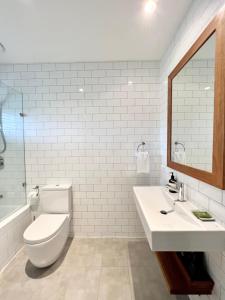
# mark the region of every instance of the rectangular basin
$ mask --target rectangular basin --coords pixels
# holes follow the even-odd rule
[[[225,247],[225,228],[217,222],[204,222],[197,219],[192,213],[192,211],[197,209],[190,201],[180,202],[173,202],[178,197],[169,193],[165,187],[157,186],[136,186],[133,188],[136,206],[150,246],[153,251],[224,251]],[[169,210],[174,207],[174,211],[166,215],[159,212],[162,210]]]

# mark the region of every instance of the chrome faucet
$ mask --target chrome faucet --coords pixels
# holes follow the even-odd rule
[[[178,199],[174,201],[184,202],[185,201],[184,196],[184,183],[180,182],[179,181],[176,185],[176,187],[171,187],[168,183],[166,186],[170,192],[170,190],[171,190],[176,193],[178,193]]]
[[[179,185],[178,194],[178,201],[183,202],[185,201],[184,196],[184,183],[180,183]]]
[[[160,213],[165,215],[167,214],[175,211],[175,206],[176,202],[185,202],[184,195],[184,183],[177,183],[176,186],[176,188],[174,188],[167,184],[166,186],[169,190],[173,190],[176,193],[178,193],[178,198],[173,201],[172,208],[168,210],[161,210]]]

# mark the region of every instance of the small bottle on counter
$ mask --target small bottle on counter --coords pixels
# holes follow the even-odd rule
[[[173,172],[171,172],[171,178],[169,180],[169,184],[168,184],[172,189],[168,190],[172,193],[176,193],[176,191],[174,190],[172,190],[177,188],[177,181],[175,177]]]

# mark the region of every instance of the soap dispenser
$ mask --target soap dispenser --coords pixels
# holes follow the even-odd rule
[[[169,173],[171,174],[171,178],[169,180],[169,186],[175,189],[176,189],[177,185],[177,181],[175,177],[173,172]]]

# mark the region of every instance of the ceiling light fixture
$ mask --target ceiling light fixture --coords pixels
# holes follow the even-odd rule
[[[80,87],[79,92],[83,92],[84,90],[85,89],[81,88]]]
[[[211,86],[207,86],[203,89],[208,90],[212,89],[209,87]]]
[[[155,1],[151,0],[146,0],[145,4],[144,5],[144,10],[146,14],[150,14],[154,12],[156,8],[156,4]]]
[[[128,81],[128,86],[130,86],[134,83],[132,81]]]

